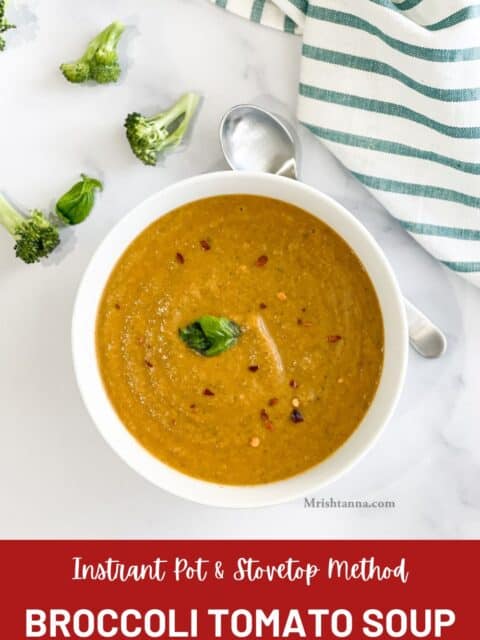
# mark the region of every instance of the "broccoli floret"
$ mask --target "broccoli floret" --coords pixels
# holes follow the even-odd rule
[[[173,147],[178,145],[184,137],[199,101],[199,96],[193,93],[187,93],[178,100],[170,109],[155,116],[147,118],[138,113],[130,113],[127,117],[125,123],[127,137],[133,152],[142,162],[148,165],[156,165],[158,154],[168,147]]]
[[[4,39],[1,34],[5,32],[10,29],[16,28],[15,25],[9,23],[6,18],[5,13],[8,0],[0,0],[0,52],[4,50],[6,43]]]
[[[113,22],[94,38],[89,43],[83,56],[76,61],[69,63],[61,64],[60,69],[67,80],[73,83],[81,83],[92,79],[98,83],[102,83],[116,82],[121,74],[121,68],[118,61],[118,56],[116,48],[125,27],[119,22]]]
[[[59,236],[58,229],[45,218],[41,211],[33,210],[30,217],[26,218],[16,211],[0,194],[0,222],[14,238],[16,242],[14,247],[16,255],[26,263],[34,263],[47,256],[57,247],[60,241]]]

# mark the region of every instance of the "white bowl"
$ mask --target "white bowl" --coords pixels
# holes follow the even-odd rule
[[[290,179],[267,174],[240,172],[218,172],[188,179],[171,186],[145,200],[115,226],[98,248],[86,270],[78,291],[72,322],[72,339],[74,366],[80,390],[87,409],[103,436],[116,453],[136,471],[156,485],[178,496],[208,505],[231,507],[254,507],[281,503],[312,492],[337,478],[349,469],[376,441],[395,408],[403,384],[406,367],[408,340],[404,304],[393,272],[377,243],[362,225],[347,211],[332,199],[310,187]],[[111,405],[103,386],[97,363],[95,343],[95,329],[97,309],[106,282],[115,264],[126,248],[138,234],[159,217],[186,203],[211,196],[240,193],[277,198],[308,211],[332,227],[354,250],[362,262],[374,284],[382,309],[385,332],[384,367],[377,393],[364,419],[347,441],[327,459],[316,466],[294,477],[268,484],[248,486],[224,486],[190,477],[164,464],[143,448],[124,426]]]

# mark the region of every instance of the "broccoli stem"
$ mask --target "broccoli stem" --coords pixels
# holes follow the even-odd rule
[[[23,222],[23,218],[10,204],[3,196],[4,195],[0,194],[0,222],[9,232],[14,237],[19,227]]]
[[[96,53],[100,46],[101,47],[110,50],[114,50],[118,44],[125,27],[122,23],[116,21],[107,26],[107,27],[90,41],[84,54],[80,59],[80,60],[89,62]]]
[[[116,48],[119,42],[121,36],[125,28],[123,24],[119,21],[115,21],[105,29],[103,33],[104,38],[103,39],[102,45],[109,48],[114,49]]]
[[[197,95],[193,93],[187,93],[180,98],[168,111],[160,113],[149,119],[155,126],[158,130],[160,135],[165,138],[171,136],[172,140],[180,141],[183,137],[185,131],[196,108],[199,99]],[[177,122],[182,115],[182,120],[174,130],[170,131],[171,125]]]

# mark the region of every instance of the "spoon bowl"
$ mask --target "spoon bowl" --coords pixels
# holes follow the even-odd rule
[[[286,125],[275,115],[255,105],[236,105],[224,115],[220,127],[220,137],[223,153],[230,167],[235,170],[254,171],[270,173],[297,178],[296,146],[294,138]]]

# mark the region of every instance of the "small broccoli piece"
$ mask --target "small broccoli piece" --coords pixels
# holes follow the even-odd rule
[[[0,47],[0,51],[4,51],[6,43],[4,39],[1,34],[7,31],[7,30],[16,28],[15,25],[9,23],[6,18],[5,14],[6,12],[6,7],[9,0],[0,0]]]
[[[69,63],[65,63],[60,66],[61,71],[67,80],[73,83],[81,83],[91,79],[98,83],[102,83],[116,82],[121,74],[121,68],[118,61],[117,46],[125,27],[119,22],[113,22],[94,38],[89,43],[83,56],[77,60]]]
[[[155,116],[147,118],[138,113],[130,113],[127,117],[125,123],[127,137],[133,152],[145,165],[156,165],[158,154],[168,147],[175,147],[181,142],[188,128],[199,101],[199,96],[193,93],[187,93],[178,100],[170,109]]]
[[[30,217],[26,218],[19,213],[0,195],[0,222],[14,238],[16,242],[14,248],[17,257],[28,263],[34,263],[47,256],[57,247],[60,241],[59,236],[58,229],[45,218],[41,211],[33,210]]]

